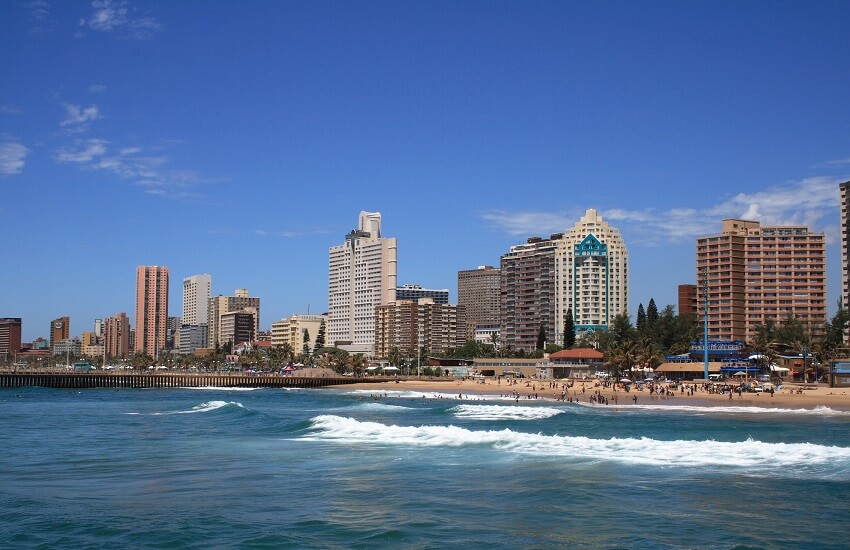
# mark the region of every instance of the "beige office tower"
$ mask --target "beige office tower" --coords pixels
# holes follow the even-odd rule
[[[329,283],[327,345],[335,345],[354,353],[363,353],[368,356],[373,355],[375,338],[375,307],[394,302],[397,283],[397,238],[381,237],[381,214],[362,211],[359,216],[358,228],[346,235],[344,244],[329,248]]]
[[[567,311],[571,310],[577,335],[596,330],[606,330],[617,315],[628,312],[628,251],[618,229],[611,226],[593,209],[588,209],[577,224],[560,236],[552,236],[558,243],[556,254],[557,291],[556,300],[557,332],[557,343],[563,343],[563,329]]]
[[[390,304],[376,307],[376,326],[375,357],[388,359],[395,348],[407,358],[413,358],[424,349],[429,355],[441,355],[453,348],[460,348],[464,342],[464,307],[455,305],[435,303],[434,298],[421,298],[417,300],[399,300]]]
[[[207,274],[195,275],[183,279],[183,296],[182,325],[206,325],[209,321],[209,301],[211,297],[211,276]]]
[[[169,268],[164,266],[138,266],[136,273],[136,307],[135,352],[142,352],[154,358],[165,348],[166,342],[168,307]]]
[[[804,226],[787,226],[763,227],[756,221],[727,219],[723,221],[721,234],[697,238],[696,247],[697,287],[697,307],[701,318],[704,313],[706,293],[708,297],[708,331],[710,340],[751,341],[755,334],[755,327],[770,320],[780,323],[790,316],[801,322],[810,334],[817,335],[821,330],[827,316],[825,262],[825,239],[823,233],[812,233]]]
[[[476,326],[498,327],[500,323],[500,281],[501,273],[499,268],[491,266],[481,266],[476,269],[458,271],[457,295],[458,305],[465,309],[466,317],[464,336],[467,340],[473,340]]]

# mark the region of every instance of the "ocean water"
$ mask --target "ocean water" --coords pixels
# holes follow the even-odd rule
[[[821,408],[805,411],[651,405],[597,406],[490,398],[458,400],[457,396],[390,391],[385,392],[341,390],[64,390],[28,388],[0,390],[0,548],[815,548],[850,547],[850,412]]]

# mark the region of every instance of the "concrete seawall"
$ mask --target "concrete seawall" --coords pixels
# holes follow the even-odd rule
[[[320,377],[269,375],[251,375],[239,373],[214,374],[174,373],[78,373],[0,372],[0,388],[35,386],[55,388],[169,388],[194,387],[295,388],[313,388],[362,382],[363,378],[347,377]],[[395,378],[370,377],[368,382],[388,382]]]

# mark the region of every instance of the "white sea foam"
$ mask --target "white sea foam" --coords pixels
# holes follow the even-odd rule
[[[736,442],[684,440],[665,441],[648,438],[621,438],[597,439],[581,436],[546,435],[518,432],[507,429],[496,431],[475,431],[453,426],[392,426],[329,415],[312,418],[313,431],[302,439],[340,442],[345,444],[390,445],[421,447],[446,447],[481,446],[512,453],[584,462],[610,461],[634,465],[669,467],[692,467],[726,469],[749,475],[802,476],[801,470],[825,465],[841,476],[850,475],[850,448],[803,443],[768,443],[751,439]]]
[[[355,408],[359,410],[374,411],[391,411],[395,412],[400,411],[415,410],[414,408],[397,405],[392,405],[383,403],[375,402],[370,402],[357,405]]]
[[[365,390],[361,389],[348,391],[344,392],[349,395],[360,396],[371,396],[376,395],[385,396],[391,398],[414,399],[441,399],[471,401],[514,401],[514,398],[508,396],[488,395],[483,395],[468,393],[425,392],[412,390]],[[460,395],[464,396],[461,399]]]
[[[711,406],[654,404],[644,405],[635,404],[617,405],[599,405],[588,403],[578,403],[583,406],[600,409],[614,409],[620,411],[627,411],[676,412],[706,414],[751,414],[755,415],[776,414],[799,416],[850,416],[850,411],[837,410],[824,406],[818,406],[812,409],[803,409],[757,406]]]
[[[221,391],[241,392],[248,391],[254,391],[262,388],[246,387],[226,387],[206,386],[203,387],[182,387],[179,389],[192,390]]]
[[[538,420],[552,417],[565,412],[561,409],[551,407],[529,406],[481,405],[469,405],[463,404],[449,409],[456,417],[480,420]]]

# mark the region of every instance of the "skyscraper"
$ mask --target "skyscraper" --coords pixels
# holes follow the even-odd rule
[[[537,237],[529,237],[526,244],[511,247],[510,252],[501,257],[501,313],[500,338],[504,345],[530,352],[535,350],[541,329],[545,332],[545,340],[553,343],[557,329],[555,303],[556,266],[555,261],[557,244],[554,240]]]
[[[396,238],[381,237],[381,214],[362,211],[359,216],[358,229],[351,231],[345,238],[345,244],[329,248],[329,282],[328,345],[337,343],[350,351],[370,355],[374,352],[375,330],[375,308],[395,301],[397,278],[397,245]]]
[[[204,325],[208,324],[209,320],[208,310],[209,306],[209,301],[212,296],[211,291],[211,276],[207,274],[195,275],[183,279],[183,296],[182,325]]]
[[[567,311],[571,310],[576,331],[580,333],[595,330],[606,330],[616,315],[628,312],[628,251],[618,229],[611,226],[593,209],[588,209],[582,218],[558,240],[557,263],[558,282],[557,303],[558,334],[560,340]]]
[[[797,320],[813,335],[818,333],[826,320],[825,238],[823,233],[810,233],[805,226],[786,226],[762,227],[759,222],[726,218],[723,222],[721,234],[697,238],[696,250],[698,306],[702,310],[707,290],[709,339],[751,341],[755,333],[755,327],[770,320],[780,323],[790,316]]]
[[[607,224],[595,210],[589,208],[576,225],[564,233],[552,234],[548,240],[533,236],[523,245],[512,247],[510,253],[502,257],[501,274],[501,339],[506,344],[529,351],[534,349],[542,326],[547,343],[561,343],[567,312],[571,311],[575,330],[579,333],[596,330],[606,330],[616,316],[626,312],[628,307],[628,252],[618,230]]]
[[[848,240],[850,237],[850,180],[839,185],[841,206],[840,213],[841,237],[842,271],[842,291],[841,295],[842,307],[846,309],[850,307],[850,255],[848,255]]]
[[[135,340],[135,352],[143,352],[155,358],[158,356],[159,351],[165,348],[167,327],[169,271],[168,267],[162,266],[138,266],[136,273],[136,317]]]
[[[463,307],[466,313],[465,339],[473,339],[476,326],[481,325],[498,327],[500,323],[500,280],[501,274],[500,269],[492,266],[481,266],[476,269],[458,271],[458,284],[457,289],[458,305]]]

